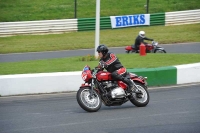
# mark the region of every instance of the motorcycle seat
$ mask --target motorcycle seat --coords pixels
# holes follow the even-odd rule
[[[135,44],[132,44],[131,46],[134,50],[135,48]]]

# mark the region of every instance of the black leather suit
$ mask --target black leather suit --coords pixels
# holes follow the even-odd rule
[[[142,38],[142,37],[138,35],[135,40],[135,50],[138,51],[139,49],[140,44],[143,43],[145,45],[148,43],[144,42],[144,40],[148,40],[152,41],[154,40],[146,37]]]

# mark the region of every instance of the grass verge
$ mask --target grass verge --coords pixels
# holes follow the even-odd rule
[[[15,74],[40,73],[59,72],[80,71],[81,71],[86,64],[93,68],[98,65],[98,60],[88,61],[82,61],[81,58],[83,57],[67,57],[69,58],[53,59],[40,60],[32,61],[17,62],[7,63],[0,63],[0,75]],[[200,54],[148,54],[145,56],[140,56],[137,54],[118,54],[117,56],[125,67],[128,68],[151,68],[168,66],[186,64],[195,63],[200,62]]]
[[[1,22],[22,21],[42,20],[65,19],[74,18],[75,14],[74,10],[76,9],[74,4],[75,0],[21,0],[1,0],[0,9],[1,14],[0,19]],[[147,0],[101,0],[101,16],[111,16],[122,15],[137,14],[141,14],[146,13],[146,8],[143,7],[146,5]],[[165,12],[185,10],[199,9],[199,0],[189,0],[191,1],[185,0],[149,0],[149,13],[154,13]],[[96,7],[96,0],[77,0],[77,18],[88,18],[95,17]]]
[[[83,31],[81,32],[76,32],[61,34],[39,35],[24,35],[0,38],[0,54],[10,53],[33,52],[46,51],[69,50],[94,48],[95,39],[95,31]],[[200,23],[198,24],[181,25],[175,26],[159,26],[141,27],[137,27],[118,29],[100,30],[100,43],[105,44],[109,47],[117,47],[126,46],[134,43],[135,38],[140,30],[144,30],[146,32],[146,36],[152,38],[157,41],[161,44],[166,44],[186,42],[200,42]]]

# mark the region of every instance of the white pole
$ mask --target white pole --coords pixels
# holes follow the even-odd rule
[[[96,20],[95,35],[95,56],[97,59],[98,56],[98,52],[97,54],[96,50],[99,45],[100,32],[99,34],[100,30],[100,0],[96,0]]]

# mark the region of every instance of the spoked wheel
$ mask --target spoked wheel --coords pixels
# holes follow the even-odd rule
[[[128,50],[124,51],[129,54],[131,52]]]
[[[164,50],[156,50],[155,53],[166,53],[166,51]]]
[[[146,88],[143,84],[135,82],[135,83],[137,86],[137,87],[141,93],[139,94],[133,93],[131,97],[130,98],[131,103],[138,107],[142,107],[146,106],[149,102],[150,96],[149,98],[149,94]]]
[[[99,95],[96,91],[92,91],[94,92],[91,96],[90,88],[86,87],[88,88],[81,88],[78,90],[76,98],[77,98],[77,101],[81,108],[85,110],[86,111],[91,112],[95,112],[99,110],[102,104],[102,102]]]

